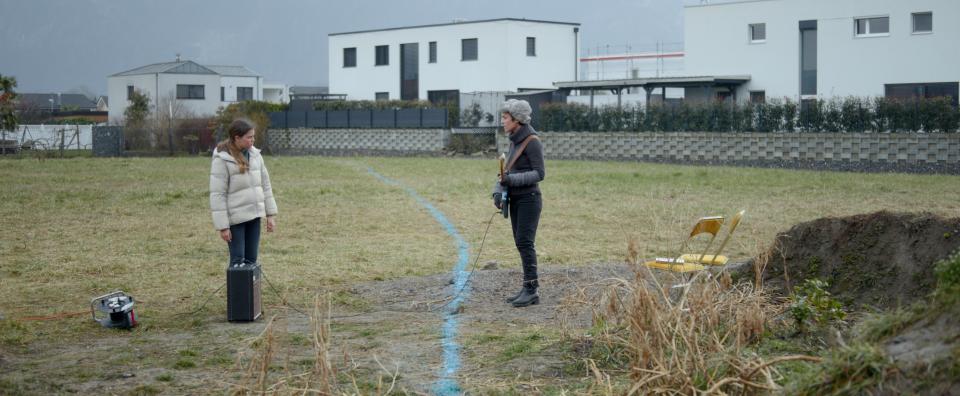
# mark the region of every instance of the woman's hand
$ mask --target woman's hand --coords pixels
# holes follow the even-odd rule
[[[225,241],[229,243],[232,239],[232,235],[231,232],[229,228],[227,228],[219,231],[220,235],[221,238]]]
[[[275,216],[267,216],[266,220],[266,228],[267,232],[272,232],[274,231],[276,227],[276,223]]]

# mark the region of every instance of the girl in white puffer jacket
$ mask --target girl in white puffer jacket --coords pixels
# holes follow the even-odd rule
[[[268,172],[259,150],[253,146],[256,131],[252,122],[246,119],[237,119],[229,125],[227,139],[219,143],[213,155],[210,176],[210,203],[214,225],[223,240],[228,243],[230,258],[229,265],[240,265],[257,263],[261,218],[266,218],[266,231],[273,232],[276,226],[277,205],[274,199]]]

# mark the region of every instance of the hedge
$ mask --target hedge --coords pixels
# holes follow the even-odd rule
[[[711,103],[693,104],[688,103],[639,105],[622,107],[609,106],[592,109],[587,105],[567,103],[550,103],[541,106],[539,126],[545,131],[569,131],[592,132],[617,131],[680,132],[690,131],[707,132],[903,132],[956,133],[960,122],[960,113],[948,97],[901,100],[878,97],[873,98],[847,97],[827,100],[809,100],[802,104],[789,100],[773,99],[767,103],[749,104],[734,104],[717,101]]]

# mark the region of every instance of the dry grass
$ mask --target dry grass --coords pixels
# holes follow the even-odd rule
[[[97,382],[94,373],[138,360],[134,352],[118,353],[105,343],[90,349],[91,338],[106,338],[138,347],[162,370],[177,359],[177,348],[191,348],[201,355],[234,353],[236,341],[250,334],[217,333],[213,328],[223,315],[223,293],[210,294],[222,284],[226,248],[211,227],[207,197],[209,162],[207,158],[76,158],[41,160],[0,160],[0,304],[4,324],[0,326],[0,352],[30,364],[10,378],[13,389],[58,391],[68,384]],[[802,172],[795,171],[596,162],[549,161],[544,189],[544,209],[538,235],[538,253],[543,266],[623,262],[625,245],[632,239],[630,256],[649,257],[672,254],[696,217],[747,210],[747,215],[726,253],[736,258],[755,255],[779,232],[798,222],[829,215],[846,215],[884,209],[924,209],[946,217],[960,213],[960,177]],[[294,306],[309,306],[313,295],[340,292],[357,282],[448,272],[458,256],[452,241],[436,221],[401,189],[380,183],[366,172],[368,166],[411,187],[443,212],[475,250],[493,208],[488,192],[495,177],[495,161],[439,158],[359,158],[267,157],[281,212],[277,233],[264,236],[260,250],[265,273]],[[38,322],[19,321],[23,318],[84,310],[91,297],[119,288],[135,296],[142,327],[128,334],[94,329],[86,317]],[[505,269],[518,261],[507,220],[496,219],[481,260],[498,260]],[[219,378],[221,363],[200,363],[191,372]],[[191,393],[197,384],[172,381],[158,385],[175,393]],[[63,354],[96,356],[84,364],[61,364]],[[263,301],[269,309],[280,306],[284,299],[267,290]],[[352,301],[348,308],[370,305],[364,301]],[[720,288],[713,294],[734,293]],[[171,344],[154,345],[159,338]],[[191,312],[210,300],[203,310]]]
[[[760,342],[773,324],[773,316],[782,310],[782,306],[770,300],[763,290],[747,283],[734,285],[727,274],[712,275],[708,272],[699,272],[687,279],[668,275],[659,277],[644,267],[638,267],[633,280],[613,279],[599,299],[591,299],[585,289],[579,297],[565,302],[564,309],[570,311],[583,304],[593,307],[594,325],[586,339],[571,338],[574,343],[587,341],[589,352],[584,358],[587,371],[594,379],[590,394],[669,394],[673,395],[754,394],[782,390],[783,378],[777,370],[777,364],[793,361],[821,361],[820,357],[803,355],[759,356],[749,348]],[[630,384],[615,388],[610,375],[630,378]]]
[[[377,385],[374,392],[366,392],[359,387],[354,376],[347,373],[347,383],[343,385],[337,375],[338,371],[330,359],[331,347],[331,308],[329,295],[322,298],[319,295],[315,297],[314,308],[310,313],[311,331],[311,345],[313,349],[314,363],[312,367],[302,372],[291,371],[289,363],[289,354],[296,350],[294,346],[284,344],[285,326],[281,317],[275,316],[269,319],[263,331],[249,343],[247,351],[240,352],[237,359],[239,370],[244,373],[239,382],[230,384],[231,394],[238,395],[352,395],[365,394],[388,395],[393,392],[400,374],[399,369],[390,371],[376,360],[381,372],[377,378]],[[287,352],[282,362],[277,361],[283,351]]]

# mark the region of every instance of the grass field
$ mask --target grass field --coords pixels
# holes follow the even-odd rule
[[[119,288],[139,298],[140,330],[122,336],[134,339],[144,333],[188,333],[204,359],[161,345],[142,346],[163,367],[206,365],[227,370],[233,355],[210,346],[217,337],[239,337],[210,333],[205,322],[180,316],[202,305],[206,294],[222,284],[227,248],[212,228],[208,203],[208,158],[101,159],[77,158],[58,160],[0,160],[0,349],[8,360],[29,364],[37,351],[51,351],[111,333],[96,328],[85,318],[28,322],[19,318],[83,311],[92,297]],[[696,218],[707,215],[730,215],[742,208],[748,212],[727,252],[735,258],[746,258],[762,250],[776,234],[803,220],[884,210],[927,211],[950,217],[960,216],[960,177],[889,174],[861,174],[718,167],[701,167],[609,162],[549,161],[543,189],[544,204],[537,245],[541,266],[577,266],[624,261],[629,239],[636,240],[642,257],[671,255]],[[357,158],[267,157],[280,210],[277,233],[263,235],[260,258],[272,283],[280,286],[293,303],[306,306],[319,291],[333,292],[335,303],[360,308],[369,302],[355,301],[341,290],[357,282],[446,273],[456,260],[456,249],[446,233],[403,189],[381,183],[367,169],[408,185],[445,214],[475,251],[493,210],[490,195],[496,164],[491,160],[431,158]],[[42,371],[50,362],[12,368],[0,359],[0,373],[13,373],[0,381],[0,390],[51,389],[95,375],[80,368],[60,367],[51,379]],[[495,218],[480,261],[496,260],[504,267],[518,267],[507,220]],[[221,304],[215,302],[201,311],[212,316],[223,316]],[[280,304],[279,298],[265,293],[266,304]]]

